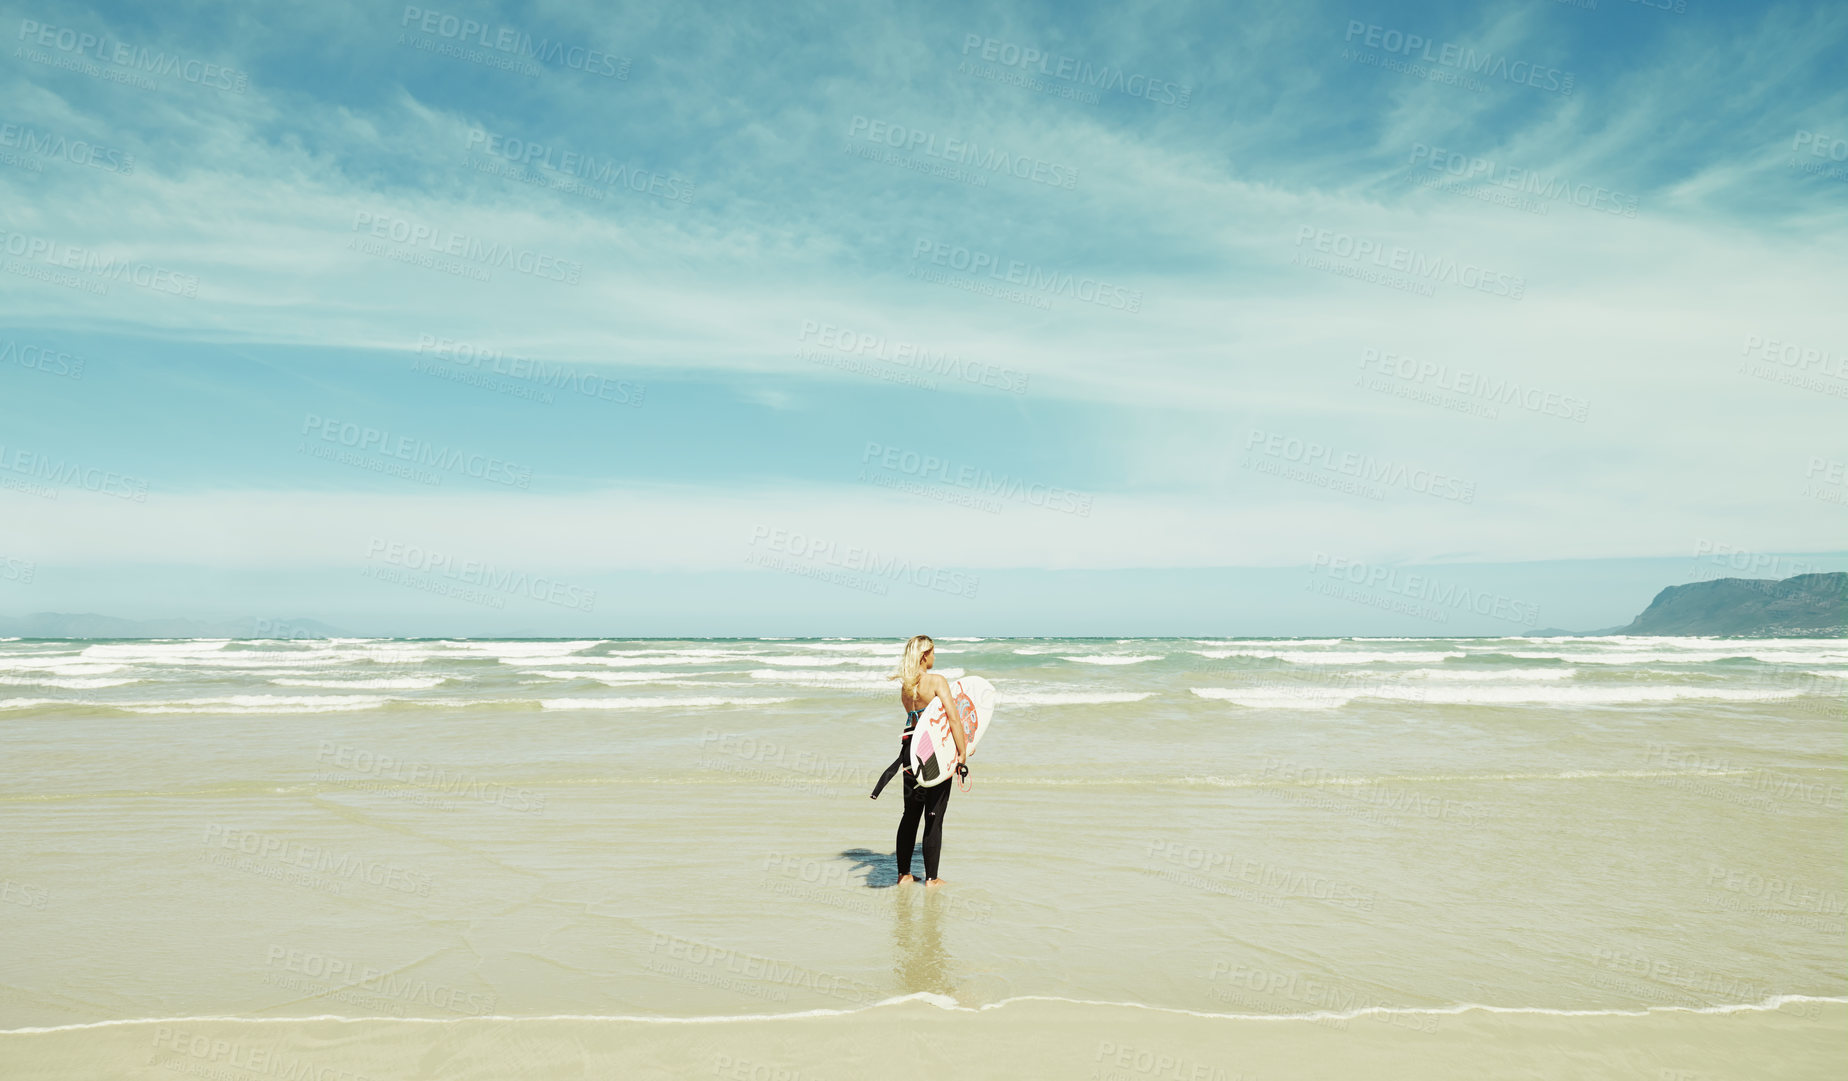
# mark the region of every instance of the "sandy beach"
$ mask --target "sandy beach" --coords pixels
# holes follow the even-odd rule
[[[1839,682],[1848,662],[1840,641],[1597,640],[998,640],[942,643],[944,669],[990,674],[1003,697],[996,728],[948,809],[942,889],[898,888],[891,843],[899,801],[866,799],[903,720],[884,676],[895,645],[878,640],[475,642],[385,640],[0,644],[9,762],[3,999],[9,1076],[206,1077],[848,1077],[959,1068],[994,1077],[1177,1078],[1411,1076],[1820,1077],[1847,1024]]]

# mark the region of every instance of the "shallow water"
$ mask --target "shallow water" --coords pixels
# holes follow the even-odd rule
[[[374,1018],[364,1042],[385,1059],[500,1024],[517,1044],[543,1016],[589,1017],[574,1038],[641,1054],[605,1065],[726,1076],[714,1032],[614,1039],[609,1026],[828,1010],[842,1042],[867,1026],[915,1029],[965,1007],[1068,1027],[1088,1075],[1158,1076],[1159,1054],[1117,1062],[1146,1026],[1290,1024],[1297,1050],[1453,1039],[1499,1025],[1582,1024],[1589,1044],[1621,1026],[1699,1025],[1668,1042],[1683,1055],[1703,1040],[1774,1040],[1798,1077],[1805,1043],[1848,1034],[1844,728],[1848,641],[1604,639],[940,641],[944,669],[988,675],[1001,693],[997,723],[972,764],[973,789],[951,796],[940,891],[893,888],[898,793],[866,799],[903,723],[889,671],[896,643],[840,640],[456,642],[402,640],[0,643],[0,739],[4,740],[0,1021],[7,1047],[45,1057],[77,1034],[109,1032],[146,1076],[225,1069],[238,1078],[278,1071],[156,1044],[184,1018]],[[1169,1068],[1251,1073],[1231,1058],[1183,1050],[1226,1033],[1171,1030]],[[310,1023],[216,1035],[215,1040],[322,1054]],[[798,1051],[778,1068],[838,1077]],[[1655,1070],[1716,1068],[1663,1051]],[[152,1028],[69,1029],[138,1018]],[[409,1033],[387,1017],[443,1021]]]

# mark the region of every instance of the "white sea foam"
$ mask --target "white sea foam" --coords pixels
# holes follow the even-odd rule
[[[1093,655],[1062,656],[1061,659],[1071,662],[1107,666],[1134,664],[1162,660],[1165,655],[1150,654],[1146,655],[1114,655],[1100,654]]]
[[[443,655],[420,651],[365,651],[350,655],[342,655],[333,659],[343,664],[352,661],[367,662],[373,664],[395,665],[404,664],[419,664],[438,659]],[[301,665],[310,666],[327,663],[325,659],[296,662]]]
[[[49,706],[103,709],[140,714],[181,714],[226,715],[349,712],[375,709],[398,703],[414,704],[421,708],[449,709],[482,706],[529,707],[535,704],[528,698],[442,698],[416,699],[375,695],[232,695],[220,697],[131,701],[84,699],[0,699],[0,711],[40,708]]]
[[[839,642],[832,641],[807,643],[797,642],[788,642],[789,647],[827,651],[871,653],[895,659],[901,656],[904,648],[902,643],[879,642]],[[958,639],[942,639],[946,641],[958,641]]]
[[[18,685],[48,687],[60,689],[98,689],[140,682],[133,678],[62,678],[54,676],[38,676],[34,677],[0,677],[0,685]]]
[[[821,1007],[783,1013],[682,1016],[594,1014],[467,1015],[440,1017],[305,1015],[259,1017],[228,1015],[127,1018],[0,1030],[2,1035],[33,1035],[134,1026],[161,1026],[219,1024],[258,1027],[315,1023],[460,1027],[472,1024],[555,1024],[561,1022],[615,1022],[657,1025],[714,1025],[846,1016],[919,1002],[949,1012],[980,1013],[1026,1002],[1044,1002],[1088,1008],[1118,1008],[1220,1021],[1245,1021],[1271,1023],[1316,1023],[1372,1016],[1448,1016],[1473,1012],[1554,1017],[1641,1017],[1677,1013],[1708,1015],[1779,1011],[1787,1006],[1809,1003],[1848,1004],[1848,997],[1781,993],[1753,1002],[1700,1005],[1650,1005],[1629,1009],[1607,1008],[1579,1009],[1544,1006],[1512,1006],[1466,1003],[1439,1006],[1364,1006],[1342,1011],[1326,1010],[1292,1013],[1237,1013],[1205,1011],[1130,1001],[1089,1000],[1047,995],[1022,995],[966,1007],[951,996],[928,992],[913,992],[861,1006]]]
[[[784,669],[757,669],[749,672],[750,678],[755,679],[815,686],[836,685],[879,685],[887,682],[889,676],[876,672],[796,671]]]
[[[608,655],[604,656],[567,656],[549,657],[536,661],[532,659],[502,659],[502,664],[527,665],[541,663],[548,667],[573,666],[616,668],[658,666],[707,666],[725,663],[734,656],[741,661],[748,659],[743,655],[697,656],[663,655],[641,655],[635,656]]]
[[[522,670],[522,675],[535,675],[560,680],[590,680],[609,686],[656,683],[684,683],[689,672],[640,671],[542,670]]]
[[[793,699],[777,697],[733,698],[725,697],[633,697],[619,698],[544,699],[540,704],[546,710],[596,709],[710,708],[719,707],[745,707],[769,705],[791,701]]]
[[[1330,664],[1349,665],[1379,663],[1418,663],[1427,664],[1468,657],[1468,653],[1461,651],[1352,652],[1256,649],[1188,651],[1208,659],[1217,660],[1242,657],[1283,660],[1293,664]]]
[[[769,651],[750,644],[742,643],[735,646],[720,648],[699,646],[651,647],[627,647],[599,656],[628,658],[656,656],[705,657],[721,658],[744,657]]]
[[[1848,663],[1848,652],[1841,651],[1839,645],[1835,651],[1778,651],[1735,649],[1700,651],[1652,651],[1585,653],[1562,651],[1505,650],[1504,655],[1521,659],[1551,659],[1577,663],[1614,665],[1663,664],[1698,664],[1737,659],[1748,659],[1767,664],[1815,664]]]
[[[1210,646],[1221,646],[1274,647],[1280,645],[1298,646],[1319,645],[1341,645],[1351,640],[1341,638],[1323,638],[1319,639],[1192,639],[1195,643]],[[1365,639],[1369,641],[1425,641],[1429,639]]]
[[[441,676],[419,677],[408,676],[367,679],[322,680],[293,678],[273,678],[267,681],[278,686],[331,689],[426,689],[433,688],[445,682],[446,677]]]
[[[355,695],[286,696],[251,695],[234,695],[225,697],[131,702],[96,701],[75,702],[70,704],[147,714],[204,713],[246,714],[344,712],[374,709],[389,703],[392,699],[381,696]]]
[[[1490,682],[1505,682],[1523,680],[1563,680],[1576,676],[1576,668],[1504,669],[1466,669],[1422,668],[1399,673],[1387,673],[1355,672],[1355,676],[1377,675],[1382,678],[1422,679],[1439,681]]]
[[[1228,701],[1247,708],[1270,709],[1334,709],[1346,705],[1360,695],[1352,691],[1338,691],[1328,688],[1305,687],[1301,690],[1208,688],[1189,688],[1193,694],[1203,698]]]
[[[75,657],[10,657],[0,658],[0,669],[22,672],[44,672],[60,676],[90,676],[112,674],[125,670],[129,665],[117,663],[84,662]]]
[[[569,655],[591,647],[603,644],[603,640],[593,640],[569,642],[553,641],[522,642],[486,640],[445,640],[441,645],[462,651],[469,651],[501,657],[540,657],[556,655]]]
[[[1106,704],[1120,704],[1138,702],[1153,697],[1154,692],[1009,692],[997,690],[997,706],[1018,707]]]
[[[118,659],[190,654],[219,650],[230,643],[230,639],[201,639],[176,641],[144,641],[117,643],[100,643],[86,646],[81,653],[87,657]]]
[[[1300,690],[1280,690],[1275,684],[1257,688],[1191,687],[1191,692],[1201,698],[1227,701],[1252,708],[1295,708],[1332,709],[1362,698],[1403,701],[1437,705],[1471,705],[1525,704],[1567,707],[1692,700],[1753,702],[1793,698],[1802,694],[1802,690],[1705,687],[1677,685],[1597,686],[1536,685],[1429,687],[1382,684],[1360,688],[1306,686]]]
[[[1612,649],[1635,648],[1649,648],[1665,645],[1741,645],[1791,649],[1820,646],[1842,648],[1842,638],[1767,638],[1700,636],[1638,636],[1610,635],[1593,637],[1575,637],[1564,640]],[[1510,636],[1509,640],[1534,640]]]
[[[155,670],[166,669],[213,669],[246,672],[256,669],[324,670],[347,667],[358,661],[375,659],[370,657],[326,655],[272,655],[255,653],[239,654],[233,653],[213,656],[175,657],[158,661],[145,661],[133,662],[136,667]]]
[[[816,687],[847,686],[874,687],[890,684],[896,693],[897,683],[888,672],[849,672],[778,669],[756,669],[748,672],[749,678],[799,686]],[[961,668],[939,668],[933,671],[953,681],[966,673]]]
[[[893,669],[896,662],[892,659],[842,656],[813,657],[809,656],[769,656],[759,655],[750,657],[751,663],[799,667],[856,666]]]
[[[97,654],[88,648],[80,655],[22,657],[14,655],[0,656],[0,667],[27,668],[80,665],[115,670],[128,666],[147,668],[216,668],[227,669],[331,667],[361,662],[383,663],[420,662],[438,655],[427,651],[315,650],[223,650],[213,648],[190,652],[173,650],[150,654],[123,652]]]

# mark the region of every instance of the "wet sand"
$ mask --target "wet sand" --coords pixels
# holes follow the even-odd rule
[[[45,1033],[0,1035],[9,1077],[22,1081],[58,1081],[85,1076],[154,1081],[185,1077],[232,1081],[272,1078],[353,1081],[388,1078],[499,1081],[506,1078],[701,1078],[771,1081],[941,1077],[1090,1079],[1095,1081],[1265,1081],[1277,1079],[1476,1081],[1486,1078],[1557,1078],[1671,1081],[1839,1077],[1848,1005],[1830,1003],[1809,1018],[1787,1009],[1711,1014],[1659,1011],[1640,1016],[1467,1013],[1372,1016],[1333,1020],[1212,1018],[1133,1007],[1026,1001],[980,1010],[950,1009],[914,1000],[841,1015],[667,1023],[641,1020],[253,1021],[224,1020],[126,1024]]]

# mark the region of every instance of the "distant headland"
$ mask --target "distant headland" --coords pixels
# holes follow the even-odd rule
[[[1825,637],[1848,636],[1848,572],[1808,573],[1781,580],[1725,578],[1665,587],[1629,625],[1576,633],[1550,628],[1529,632],[1535,635],[1611,635]]]

